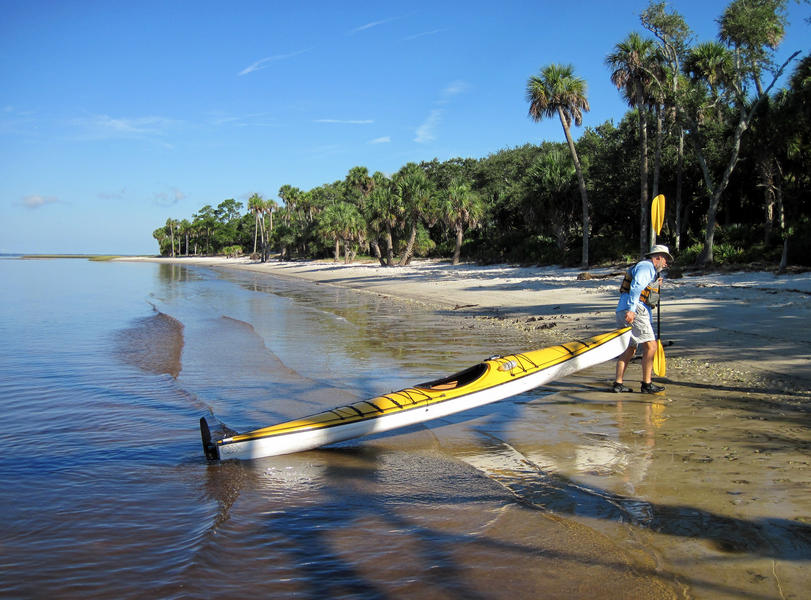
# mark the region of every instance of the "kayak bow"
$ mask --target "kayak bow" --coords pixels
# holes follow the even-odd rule
[[[245,433],[213,439],[205,417],[200,419],[201,434],[206,457],[211,460],[226,459],[251,459],[302,451],[353,438],[386,431],[442,417],[522,393],[556,379],[616,357],[628,347],[631,328],[623,328],[582,341],[576,341],[509,356],[495,356],[453,375],[366,400]]]

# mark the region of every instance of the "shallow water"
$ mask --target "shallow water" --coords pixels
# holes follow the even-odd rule
[[[695,452],[691,428],[708,427],[687,403],[625,401],[589,390],[605,373],[599,369],[555,386],[558,395],[545,388],[425,425],[306,453],[247,462],[206,463],[196,422],[209,412],[234,429],[245,430],[400,388],[466,367],[492,354],[527,350],[534,341],[515,329],[475,327],[467,320],[369,294],[244,272],[149,263],[102,263],[74,260],[0,260],[4,316],[0,324],[0,395],[4,412],[0,466],[0,501],[4,524],[0,533],[0,597],[215,597],[248,593],[295,598],[356,598],[789,597],[811,548],[807,522],[778,515],[808,514],[808,462],[789,471],[782,458],[746,466],[743,474],[705,467],[724,449]],[[720,510],[695,478],[738,480],[738,502],[769,492],[784,508],[759,517]],[[798,444],[788,460],[807,458],[803,412],[785,436]],[[784,573],[778,589],[767,570]],[[732,451],[743,452],[746,445],[728,441]],[[710,567],[694,570],[693,555]]]

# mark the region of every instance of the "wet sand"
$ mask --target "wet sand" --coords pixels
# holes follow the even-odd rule
[[[508,489],[526,485],[526,469],[537,471],[545,483],[536,490],[515,489],[516,496],[603,534],[654,576],[663,576],[681,597],[722,598],[799,598],[805,595],[811,558],[811,403],[811,278],[806,274],[778,276],[767,273],[741,273],[728,275],[709,274],[668,281],[663,290],[662,335],[668,359],[667,392],[657,396],[606,393],[613,376],[613,363],[606,363],[547,386],[554,394],[524,405],[521,410],[546,413],[549,418],[525,421],[548,424],[548,431],[522,431],[523,419],[509,419],[486,451],[453,445],[452,427],[475,428],[475,419],[443,425],[443,450],[482,471]],[[282,277],[294,277],[426,305],[442,314],[469,319],[471,329],[517,328],[525,332],[529,344],[555,343],[612,329],[619,270],[595,269],[595,279],[579,281],[575,270],[461,266],[426,261],[404,269],[316,262],[254,263],[245,259],[181,259],[175,262],[223,268],[240,268]],[[629,384],[639,377],[639,364],[634,363],[625,379]],[[614,428],[616,435],[593,434]]]

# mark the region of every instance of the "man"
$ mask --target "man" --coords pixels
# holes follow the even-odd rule
[[[636,352],[637,346],[641,345],[642,355],[642,376],[641,393],[656,393],[664,391],[664,387],[651,382],[654,357],[657,349],[656,337],[652,325],[652,308],[658,304],[659,288],[661,281],[659,274],[673,259],[666,245],[654,245],[644,259],[628,270],[620,288],[620,297],[616,311],[616,319],[618,327],[632,326],[629,348],[617,360],[615,380],[612,389],[616,393],[631,392],[632,389],[622,384],[626,369]]]

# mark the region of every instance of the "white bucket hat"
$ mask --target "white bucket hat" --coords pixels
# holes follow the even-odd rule
[[[672,256],[669,252],[669,248],[665,245],[653,245],[650,250],[645,256],[650,257],[656,255],[662,255],[666,256],[668,263],[672,263],[674,260]]]

